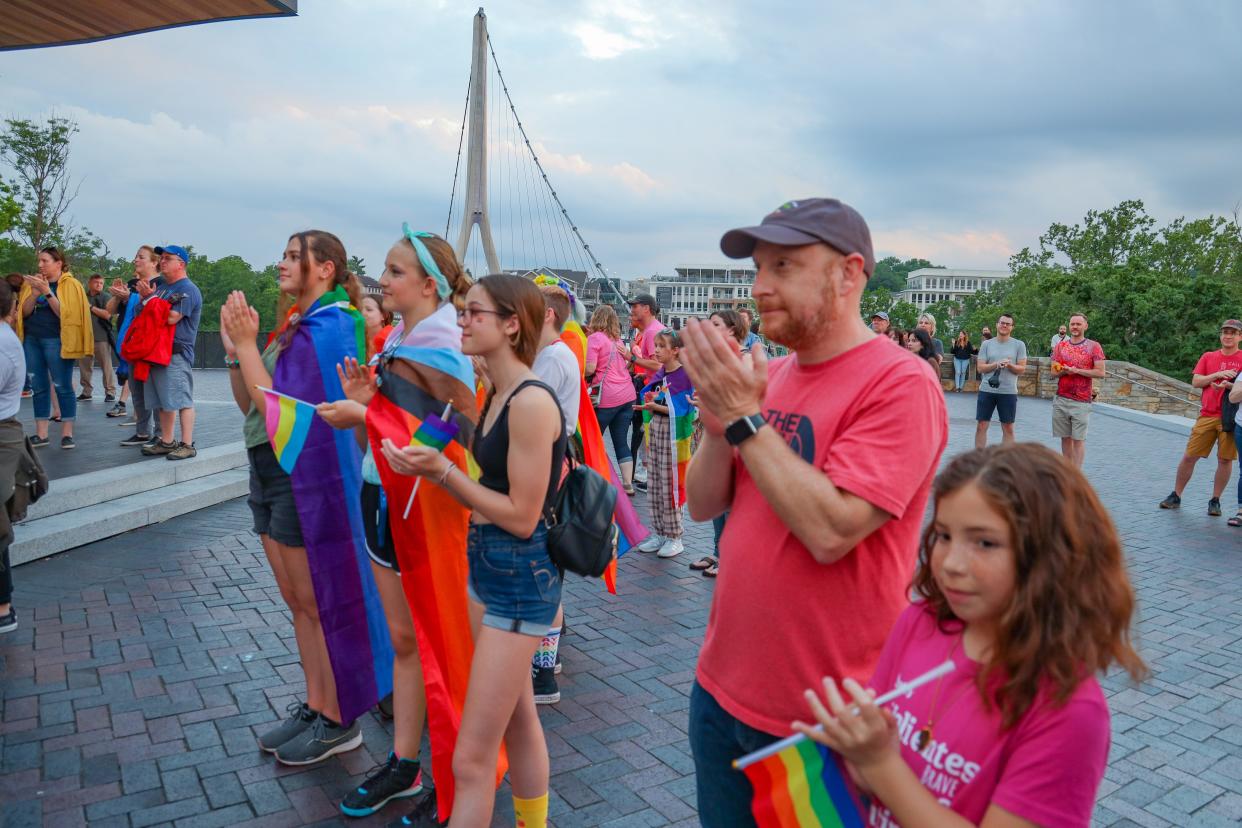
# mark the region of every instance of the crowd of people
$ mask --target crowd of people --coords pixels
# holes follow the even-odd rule
[[[1028,355],[1005,313],[975,346],[964,330],[953,340],[954,390],[963,389],[972,361],[979,380],[976,445],[937,473],[948,438],[948,416],[939,376],[945,355],[931,314],[902,335],[883,312],[864,322],[859,304],[875,263],[869,227],[857,211],[836,199],[789,202],[720,240],[725,256],[754,259],[763,337],[746,311],[722,310],[672,331],[649,294],[630,300],[627,338],[615,309],[600,306],[585,323],[571,288],[497,273],[472,281],[444,238],[405,227],[386,255],[380,298],[363,297],[340,238],[321,229],[292,234],[278,266],[282,322],[266,344],[259,342],[259,314],[238,291],[220,308],[220,327],[249,461],[252,521],[289,612],[306,690],[285,719],[257,736],[259,747],[285,765],[310,765],[363,745],[358,717],[389,695],[395,731],[387,760],[341,798],[344,815],[368,817],[395,800],[414,800],[396,825],[489,825],[497,783],[508,772],[518,826],[546,825],[550,760],[536,705],[558,702],[564,575],[549,553],[549,515],[564,476],[582,452],[584,421],[609,439],[621,498],[647,496],[653,531],[634,548],[667,559],[683,553],[684,516],[714,523],[714,552],[688,565],[717,582],[690,700],[689,725],[700,820],[708,827],[753,825],[751,781],[733,762],[798,731],[836,752],[868,825],[1088,825],[1110,744],[1109,709],[1096,677],[1115,665],[1140,681],[1146,668],[1129,640],[1134,598],[1114,524],[1081,471],[1094,380],[1104,376],[1104,353],[1079,312],[1052,345],[1052,369],[1059,377],[1052,422],[1063,455],[1014,439],[1018,386]],[[130,285],[77,284],[51,252],[17,295],[0,287],[0,470],[23,432],[16,420],[22,382],[32,378],[37,436],[46,444],[54,386],[65,440],[76,412],[69,372],[75,358],[108,366],[117,350],[95,346],[100,337],[120,343],[116,387],[129,393],[145,453],[193,456],[192,362],[201,298],[186,276],[183,248],[141,248]],[[1165,508],[1175,508],[1196,461],[1218,446],[1216,510],[1236,452],[1221,406],[1242,402],[1242,323],[1231,319],[1193,373],[1204,407]],[[872,699],[947,660],[955,670],[880,707]],[[434,788],[418,759],[424,731],[429,735]],[[1002,424],[1002,445],[985,445],[993,416]],[[168,360],[153,359],[157,334],[167,341]]]

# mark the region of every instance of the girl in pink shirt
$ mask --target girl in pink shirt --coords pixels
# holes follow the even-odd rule
[[[925,533],[913,590],[923,599],[903,612],[887,640],[870,685],[883,693],[951,659],[956,669],[879,709],[869,700],[875,695],[850,678],[843,683],[849,702],[831,678],[824,678],[825,703],[810,689],[806,698],[823,731],[799,722],[793,726],[840,754],[869,802],[867,817],[870,826],[977,826],[1087,826],[1106,767],[1110,739],[1109,712],[1096,675],[1116,663],[1138,681],[1147,670],[1128,638],[1134,600],[1118,535],[1106,510],[1080,471],[1043,445],[1019,444],[978,449],[957,457],[935,480],[935,517]]]

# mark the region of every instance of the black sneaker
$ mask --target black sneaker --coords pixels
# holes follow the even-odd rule
[[[534,699],[536,704],[554,704],[560,701],[561,696],[553,668],[543,667],[536,667],[532,665],[531,672],[534,691]]]
[[[562,661],[559,649],[558,650],[554,666],[554,674],[559,676],[562,672]],[[562,637],[564,636],[564,632],[562,632]]]
[[[89,394],[81,393],[76,398],[77,401],[92,401],[93,396]]]
[[[648,484],[646,480],[637,480],[637,479],[633,481],[633,486],[637,491],[648,492]]]
[[[66,450],[76,449],[76,442],[72,436],[63,436],[61,442],[61,448]]]
[[[286,720],[257,737],[258,744],[263,751],[273,753],[285,742],[307,729],[318,716],[304,703],[294,702],[287,706],[286,711],[289,716]]]
[[[150,437],[135,433],[134,435],[120,442],[120,445],[133,447],[134,446],[143,446],[152,441]]]
[[[0,616],[0,634],[12,632],[17,629],[18,623],[16,613],[14,608],[11,605],[9,611],[5,614]]]
[[[418,760],[398,759],[391,751],[387,761],[373,770],[361,785],[345,796],[340,806],[343,813],[347,816],[356,818],[369,816],[379,811],[391,800],[416,796],[422,792],[421,768]]]
[[[40,437],[36,435],[29,438],[32,446],[36,448],[45,447],[49,444],[49,439],[46,437]]]
[[[1222,512],[1219,498],[1210,498],[1208,505],[1207,514],[1210,516],[1221,516]]]
[[[104,400],[105,404],[117,401],[115,395],[111,394],[106,394]]]
[[[310,726],[294,737],[278,747],[275,753],[278,762],[286,765],[303,766],[318,763],[336,754],[346,752],[360,747],[363,741],[360,727],[356,721],[347,727],[333,722],[319,713]]]
[[[157,441],[144,444],[141,450],[143,455],[148,456],[159,456],[168,455],[175,451],[179,447],[179,443],[174,441],[166,443],[162,441]]]
[[[126,408],[126,404],[123,402],[117,402],[112,409],[105,413],[107,418],[114,418],[125,417],[127,413]]]
[[[1160,502],[1159,507],[1163,509],[1175,509],[1180,508],[1181,502],[1181,497],[1174,491],[1169,494],[1164,500]]]
[[[387,828],[437,828],[446,824],[439,821],[438,816],[436,796],[434,786],[427,784],[424,788],[424,793],[415,806],[409,813],[398,819],[388,823]]]

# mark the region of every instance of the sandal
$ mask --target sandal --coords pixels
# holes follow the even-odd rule
[[[714,564],[705,569],[701,572],[703,576],[709,578],[716,578],[718,574],[718,564]]]
[[[632,497],[636,495],[635,489],[631,486],[626,486],[628,487],[623,487],[623,490],[626,495]]]
[[[690,569],[695,571],[706,570],[717,565],[717,559],[713,556],[705,556],[696,561],[688,566]]]
[[[1240,511],[1226,521],[1227,525],[1231,527],[1242,527],[1242,511]]]

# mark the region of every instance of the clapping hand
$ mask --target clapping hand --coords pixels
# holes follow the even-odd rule
[[[334,402],[325,402],[316,406],[316,413],[335,429],[346,429],[365,424],[366,407],[351,399],[347,399]]]
[[[245,294],[240,291],[233,291],[221,308],[221,324],[222,338],[227,338],[226,351],[231,344],[235,353],[239,350],[253,348],[257,350],[257,340],[259,329],[259,313],[247,304]]]
[[[372,399],[377,391],[375,380],[369,367],[360,364],[356,358],[346,357],[343,363],[337,365],[337,371],[344,393],[348,399],[365,407]]]
[[[50,293],[50,289],[48,281],[40,275],[27,275],[23,277],[30,286],[33,292],[37,295],[42,296]]]
[[[690,319],[683,330],[682,359],[698,396],[703,401],[699,411],[712,416],[704,418],[704,426],[714,435],[720,425],[761,411],[767,380],[767,357],[761,348],[742,355],[737,341],[709,323]]]
[[[150,283],[139,280],[136,284],[136,289],[142,299],[145,300],[155,294],[155,290]]]

